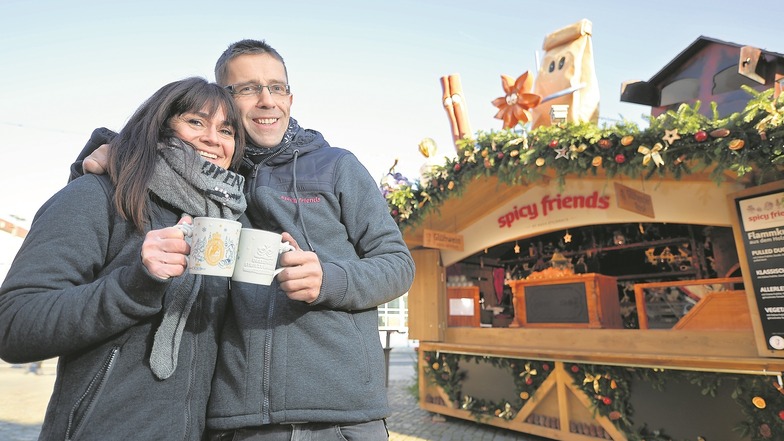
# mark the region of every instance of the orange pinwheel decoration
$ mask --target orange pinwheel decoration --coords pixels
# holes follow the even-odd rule
[[[515,80],[507,75],[501,75],[503,88],[506,95],[493,100],[492,104],[499,109],[495,117],[504,121],[503,128],[508,129],[513,127],[519,122],[524,124],[532,120],[531,110],[541,102],[541,98],[538,94],[532,93],[533,87],[533,78],[530,74],[530,71],[527,71]]]

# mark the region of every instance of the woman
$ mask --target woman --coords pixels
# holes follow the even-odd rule
[[[204,428],[205,410],[217,353],[217,341],[230,286],[227,278],[191,275],[185,271],[188,248],[181,229],[173,225],[189,221],[181,215],[220,217],[236,220],[244,210],[243,178],[229,169],[241,161],[244,142],[240,117],[227,90],[196,77],[163,86],[137,110],[111,144],[107,177],[89,174],[73,181],[41,206],[0,290],[0,358],[16,363],[59,357],[58,374],[41,433],[41,440],[200,440]]]

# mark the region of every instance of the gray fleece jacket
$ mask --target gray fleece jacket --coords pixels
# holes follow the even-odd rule
[[[144,237],[130,223],[118,217],[109,201],[110,184],[100,182],[106,177],[87,175],[73,181],[45,203],[36,215],[30,231],[16,257],[0,290],[0,359],[18,363],[59,357],[56,380],[40,436],[40,440],[200,440],[205,423],[205,410],[218,347],[218,339],[228,295],[227,278],[204,277],[199,295],[187,320],[180,346],[177,370],[165,381],[158,380],[150,370],[148,361],[154,333],[161,319],[165,292],[171,282],[158,279],[149,274],[141,263],[140,252]],[[181,214],[155,204],[151,213],[152,229],[176,224]]]
[[[315,252],[322,263],[323,281],[319,297],[311,304],[290,300],[277,285],[232,293],[231,306],[223,332],[219,357],[208,410],[208,428],[230,429],[274,423],[311,422],[355,423],[379,419],[389,415],[386,392],[384,358],[378,332],[378,306],[397,298],[409,289],[414,277],[414,263],[374,179],[351,152],[330,146],[317,131],[299,129],[289,146],[270,155],[258,157],[247,177],[247,214],[255,228],[291,233],[301,247]]]

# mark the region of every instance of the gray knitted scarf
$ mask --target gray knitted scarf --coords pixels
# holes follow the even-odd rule
[[[213,164],[199,156],[192,147],[177,138],[173,138],[159,144],[158,155],[155,172],[148,187],[150,191],[165,201],[183,212],[192,216],[207,216],[235,220],[245,211],[246,203],[243,191],[244,183],[243,176]],[[150,367],[157,378],[163,380],[172,375],[176,368],[180,343],[187,319],[201,286],[202,276],[187,273],[173,279],[164,296],[164,315],[154,337],[153,345],[150,357]]]
[[[217,217],[235,220],[245,211],[246,203],[243,192],[244,176],[213,164],[197,154],[193,148],[177,138],[173,138],[159,144],[158,157],[154,176],[149,184],[150,191],[168,203],[188,214],[195,216]]]

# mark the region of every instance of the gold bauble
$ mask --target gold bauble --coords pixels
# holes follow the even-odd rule
[[[436,152],[437,148],[436,144],[434,140],[430,138],[423,138],[418,145],[419,151],[425,158],[429,158],[433,156]]]
[[[735,151],[742,149],[745,145],[745,141],[740,139],[733,139],[729,144],[729,149]]]

